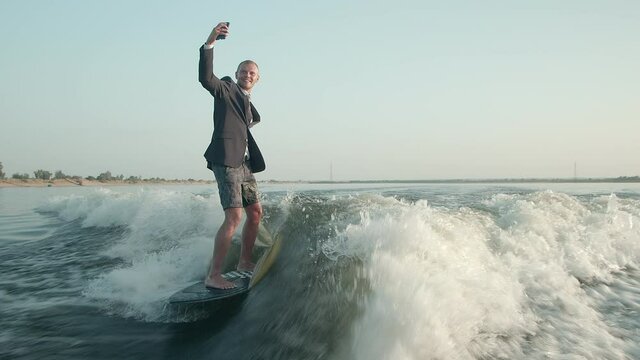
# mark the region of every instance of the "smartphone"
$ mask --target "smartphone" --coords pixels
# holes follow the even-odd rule
[[[226,35],[218,35],[216,38],[216,40],[221,40],[226,38]],[[225,23],[228,29],[229,25],[230,27],[230,22],[225,22]]]

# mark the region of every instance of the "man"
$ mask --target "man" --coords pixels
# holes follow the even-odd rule
[[[236,84],[229,77],[217,78],[213,73],[213,48],[217,38],[228,35],[228,23],[223,22],[214,27],[204,45],[200,48],[199,71],[199,80],[203,87],[211,93],[214,98],[214,129],[211,142],[204,155],[207,161],[207,167],[213,171],[217,182],[222,206],[224,210],[225,218],[215,237],[214,251],[209,271],[204,283],[208,288],[229,289],[237,285],[222,278],[222,269],[225,257],[229,249],[232,237],[241,221],[243,207],[247,217],[242,233],[241,252],[237,270],[242,271],[251,271],[256,266],[252,262],[252,252],[262,214],[262,209],[259,199],[256,181],[253,173],[265,170],[264,160],[249,130],[254,125],[260,121],[259,114],[250,102],[251,90],[260,78],[257,64],[249,59],[240,63],[235,74]]]

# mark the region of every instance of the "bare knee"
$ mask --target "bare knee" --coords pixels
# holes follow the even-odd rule
[[[246,207],[245,209],[247,216],[247,222],[249,222],[252,224],[259,224],[260,221],[263,213],[261,205],[259,203]]]
[[[239,208],[230,208],[225,210],[225,219],[222,226],[226,229],[231,232],[235,231],[239,225],[242,219],[242,210]]]

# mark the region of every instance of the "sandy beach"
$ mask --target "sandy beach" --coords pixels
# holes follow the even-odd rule
[[[57,187],[80,186],[111,186],[134,185],[180,185],[203,184],[209,184],[214,182],[205,180],[143,180],[135,182],[120,180],[101,181],[82,179],[56,179],[52,180],[32,179],[20,180],[22,179],[4,179],[0,181],[0,187]]]

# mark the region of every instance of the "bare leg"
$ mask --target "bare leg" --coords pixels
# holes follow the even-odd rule
[[[205,280],[205,286],[214,288],[225,289],[235,288],[235,284],[226,280],[222,276],[222,269],[226,255],[230,246],[232,237],[238,226],[242,217],[242,208],[229,208],[225,210],[225,219],[218,231],[215,238],[214,251],[208,275]]]
[[[262,208],[260,203],[256,203],[246,207],[245,211],[248,216],[243,228],[241,252],[237,270],[242,271],[252,271],[256,265],[251,261],[253,249],[257,235],[260,221],[262,216]]]

